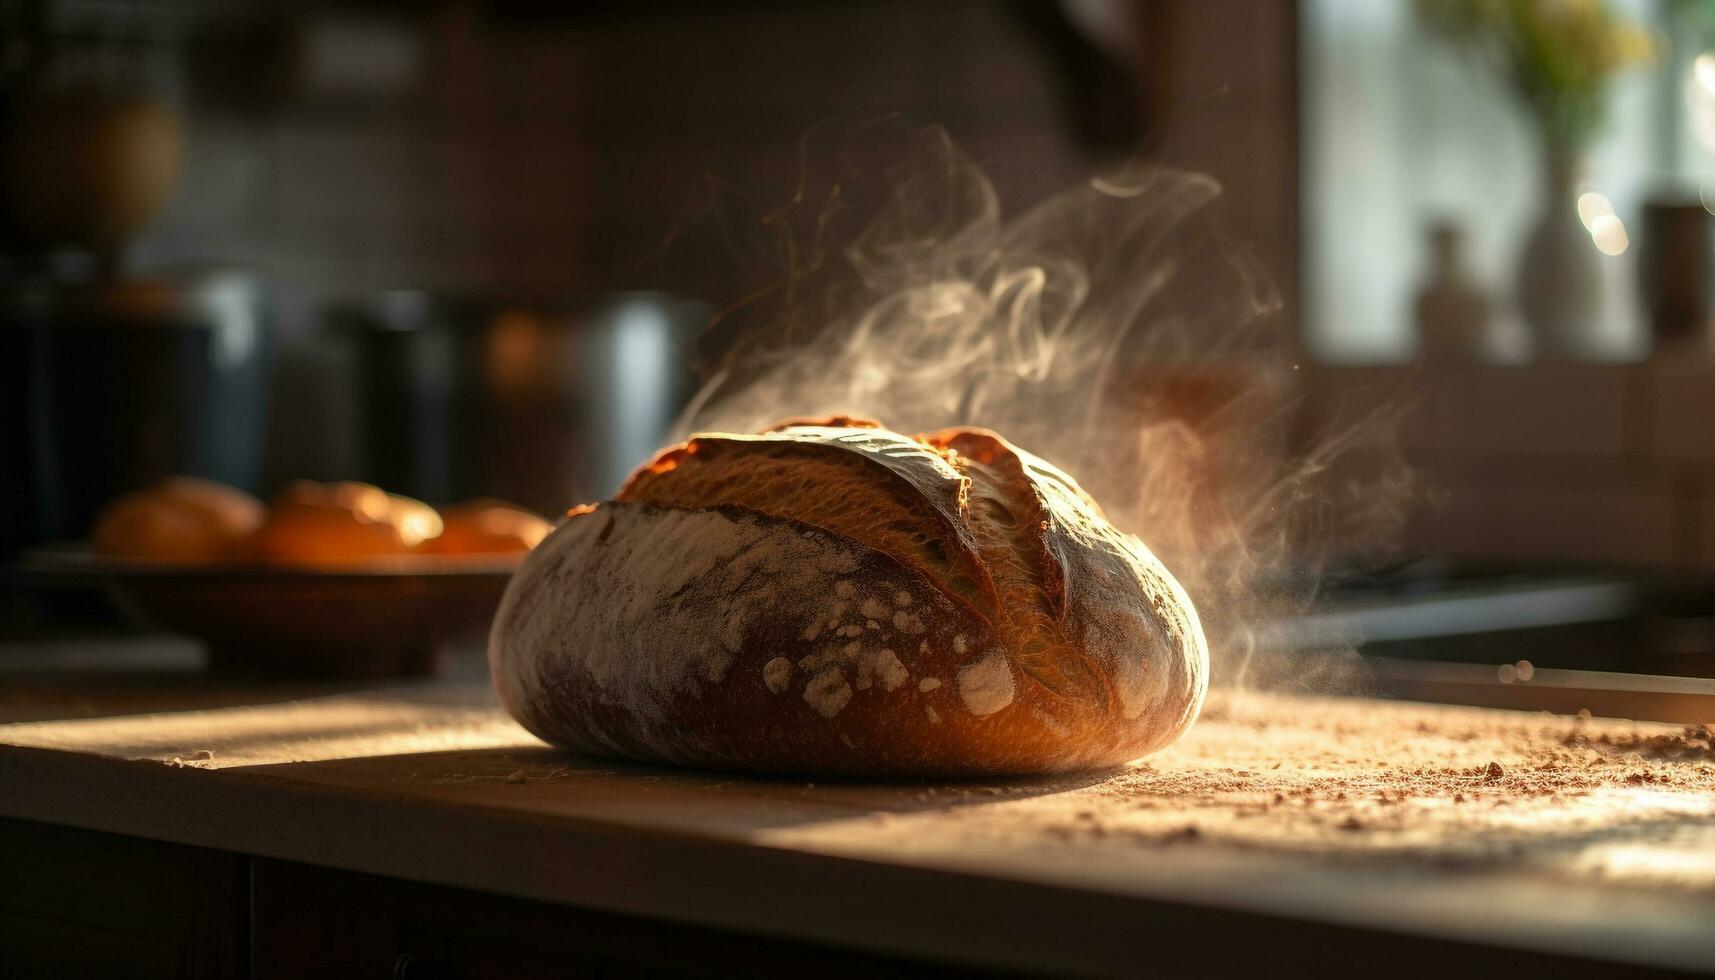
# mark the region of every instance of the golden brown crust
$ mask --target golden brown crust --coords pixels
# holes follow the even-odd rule
[[[1088,662],[1077,643],[1068,641],[1064,631],[1065,566],[1050,544],[1051,518],[1017,454],[995,433],[973,429],[956,429],[923,437],[931,444],[954,450],[962,471],[973,481],[971,519],[982,543],[982,560],[992,570],[1001,599],[1005,627],[1013,642],[1014,662],[1029,677],[1058,696],[1107,709],[1113,700],[1111,688]]]
[[[1115,764],[1168,743],[1192,722],[1206,686],[1207,651],[1186,595],[1139,541],[1112,528],[1071,478],[986,430],[958,429],[912,439],[879,429],[800,425],[762,436],[701,435],[640,470],[615,502],[577,510],[528,558],[497,617],[489,651],[497,686],[512,712],[542,737],[581,751],[708,766],[879,775],[1048,771]],[[964,601],[950,582],[970,566],[980,571],[985,609]],[[948,548],[964,567],[920,548],[922,534]],[[902,521],[919,536],[892,534]]]
[[[800,425],[774,429],[758,436],[700,435],[663,453],[629,479],[615,499],[677,507],[735,506],[820,527],[908,561],[927,574],[944,592],[989,620],[997,615],[998,595],[977,553],[976,541],[965,519],[969,481],[932,448],[879,428]]]

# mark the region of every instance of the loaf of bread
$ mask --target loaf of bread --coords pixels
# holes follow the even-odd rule
[[[1115,529],[1072,477],[988,431],[961,427],[911,438],[856,419],[788,424],[760,435],[702,434],[663,452],[633,475],[613,501],[578,508],[532,553],[511,583],[493,627],[488,658],[505,707],[528,729],[552,743],[583,753],[706,767],[863,776],[932,776],[1054,772],[1116,765],[1167,745],[1192,725],[1206,691],[1207,650],[1196,612],[1182,588],[1139,539]]]
[[[229,485],[191,477],[175,476],[118,498],[104,507],[94,522],[91,534],[93,548],[97,553],[118,557],[180,562],[210,562],[241,557],[266,513],[261,501]]]
[[[496,555],[526,552],[536,546],[551,529],[551,525],[535,514],[500,500],[481,499],[441,510],[443,531],[422,544],[422,550],[427,553],[446,555]]]
[[[350,482],[326,484],[300,480],[287,485],[274,499],[270,516],[256,535],[255,548],[259,557],[268,562],[292,565],[338,565],[357,564],[406,555],[441,533],[443,523],[437,512],[420,501],[388,493],[368,484]]]

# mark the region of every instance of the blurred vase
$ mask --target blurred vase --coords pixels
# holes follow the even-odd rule
[[[1436,222],[1429,230],[1430,271],[1414,303],[1414,318],[1420,354],[1429,361],[1481,361],[1487,352],[1490,306],[1488,298],[1469,274],[1464,256],[1465,238],[1462,228],[1447,222]]]
[[[1577,185],[1583,165],[1577,154],[1560,149],[1547,150],[1543,210],[1525,242],[1519,268],[1518,299],[1521,312],[1532,333],[1539,356],[1554,359],[1575,359],[1591,355],[1600,344],[1602,297],[1600,256],[1577,210]]]
[[[523,305],[399,290],[329,311],[329,325],[356,343],[363,410],[364,479],[436,503],[494,495],[552,515],[575,503],[611,497],[630,470],[647,460],[666,438],[675,416],[693,389],[682,350],[707,312],[700,305],[653,292],[614,293],[589,302]]]

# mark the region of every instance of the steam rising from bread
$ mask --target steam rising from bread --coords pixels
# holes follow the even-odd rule
[[[991,181],[941,130],[928,128],[917,137],[906,159],[886,173],[887,203],[842,250],[853,284],[815,296],[805,270],[823,250],[828,216],[847,203],[840,184],[764,216],[783,275],[763,299],[779,301],[697,396],[680,421],[680,431],[757,431],[783,417],[840,413],[883,418],[901,432],[970,424],[994,429],[1079,477],[1116,525],[1143,538],[1192,594],[1210,636],[1216,683],[1252,680],[1271,671],[1251,658],[1255,626],[1310,599],[1328,554],[1387,541],[1407,482],[1393,445],[1391,418],[1366,418],[1313,445],[1294,445],[1293,345],[1270,321],[1281,300],[1250,256],[1217,233],[1206,211],[1221,190],[1208,176],[1151,166],[1133,166],[1074,187],[1007,221]],[[1294,683],[1308,680],[1295,660]]]

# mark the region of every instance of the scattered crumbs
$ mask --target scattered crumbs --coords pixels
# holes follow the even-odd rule
[[[1715,849],[1715,735],[1710,725],[1681,726],[1452,707],[1222,692],[1211,692],[1211,709],[1183,740],[1094,782],[1086,776],[956,787],[941,794],[918,786],[910,790],[911,805],[888,816],[888,826],[904,832],[916,811],[934,812],[933,829],[1023,845],[1035,841],[1068,848],[1100,847],[1120,861],[1127,845],[1244,848],[1325,859],[1511,867],[1576,877],[1662,874],[1660,862],[1628,868],[1592,863],[1599,848],[1628,841],[1642,818],[1686,828],[1680,848],[1698,853]],[[1689,859],[1673,868],[1674,884],[1650,879],[1651,885],[1715,892],[1715,863]]]
[[[505,782],[509,784],[521,784],[527,782],[528,778],[524,772],[520,770],[509,773],[505,778]]]
[[[918,683],[919,690],[926,693],[934,690],[940,687],[942,682],[938,678],[928,677],[923,679]]]

